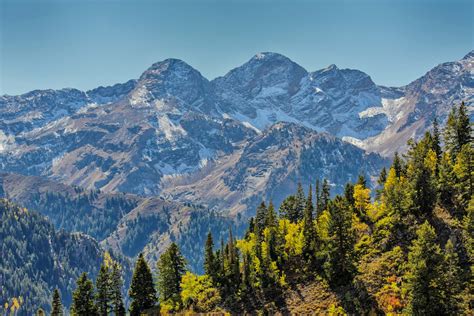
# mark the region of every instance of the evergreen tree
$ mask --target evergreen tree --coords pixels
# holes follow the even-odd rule
[[[71,316],[97,316],[97,311],[94,302],[94,287],[92,281],[88,278],[86,273],[84,271],[76,281],[76,288],[73,294],[71,309]]]
[[[383,167],[380,173],[378,180],[377,179],[378,188],[376,191],[376,199],[380,199],[381,195],[382,196],[385,183],[387,180],[387,171],[385,167]]]
[[[181,254],[177,244],[173,242],[170,246],[160,257],[157,263],[158,273],[158,291],[161,303],[171,304],[176,307],[181,306],[181,301],[180,294],[181,288],[180,284],[182,275],[186,272],[186,263],[184,258]]]
[[[63,306],[61,300],[60,294],[58,289],[56,288],[55,287],[53,294],[52,302],[51,307],[51,316],[62,316],[63,314]]]
[[[277,227],[278,223],[278,220],[273,203],[274,202],[270,201],[267,211],[266,223],[266,227]]]
[[[354,185],[350,183],[348,183],[345,185],[344,196],[349,205],[353,207],[355,206],[354,193]]]
[[[408,305],[407,309],[408,313],[415,315],[447,315],[444,293],[443,274],[443,267],[444,259],[439,246],[436,241],[436,234],[433,227],[426,221],[417,231],[417,238],[410,249],[407,267],[407,273],[405,276],[408,295]]]
[[[467,108],[464,102],[462,102],[459,108],[457,122],[457,130],[458,146],[460,150],[464,145],[471,144],[472,140],[472,136],[471,125],[468,113]]]
[[[329,234],[328,257],[325,266],[326,273],[330,281],[334,284],[345,284],[351,280],[354,270],[354,259],[353,255],[354,251],[355,239],[354,232],[352,226],[352,214],[346,200],[337,195],[335,199],[330,205],[329,209],[330,213],[330,217],[328,233]]]
[[[316,211],[316,215],[319,216],[323,210],[322,208],[321,201],[321,192],[320,183],[319,179],[317,179],[315,187],[315,195]]]
[[[394,158],[392,165],[392,168],[394,168],[396,177],[399,179],[403,172],[403,163],[397,151],[396,153],[395,151]]]
[[[433,121],[433,144],[432,148],[433,150],[436,154],[438,161],[441,159],[442,151],[441,144],[441,140],[438,122],[437,118],[435,117]]]
[[[106,316],[109,314],[110,306],[110,283],[109,268],[103,263],[100,268],[99,273],[96,280],[96,304],[97,312],[99,316]]]
[[[449,209],[452,209],[454,205],[455,188],[456,178],[453,168],[452,160],[450,156],[449,152],[443,153],[440,161],[438,165],[438,177],[437,182],[438,200],[441,205]]]
[[[213,284],[216,284],[217,280],[217,273],[216,275],[218,268],[216,265],[216,261],[214,252],[213,247],[214,249],[214,245],[211,232],[208,232],[205,247],[204,269],[206,275],[210,277]]]
[[[457,154],[460,152],[462,147],[467,144],[471,144],[472,140],[472,136],[471,125],[466,106],[463,101],[459,107],[460,108],[453,107],[448,117],[444,132],[444,138],[445,142],[446,150],[450,152],[453,159],[455,159]]]
[[[330,199],[330,188],[329,183],[326,178],[323,181],[321,195],[321,209],[323,210],[327,210]]]
[[[364,187],[362,188],[366,188],[367,186],[367,181],[364,175],[360,174],[362,175],[359,175],[358,180],[356,184],[358,184],[362,186]]]
[[[453,244],[449,239],[445,248],[445,254],[443,267],[444,271],[445,283],[446,309],[450,315],[461,315],[461,310],[459,302],[461,301],[460,295],[462,288],[461,275],[459,265],[459,259]]]
[[[130,311],[130,316],[139,316],[142,311],[146,309],[150,308],[154,306],[157,299],[156,295],[156,291],[153,284],[153,279],[151,270],[148,265],[142,253],[140,253],[135,265],[135,267],[129,291],[129,295],[131,300]]]
[[[467,208],[470,200],[474,193],[474,160],[472,159],[474,152],[470,144],[467,144],[462,147],[456,158],[456,162],[453,167],[453,171],[455,175],[456,179],[454,184],[455,192],[455,202],[456,208],[459,214],[463,214]]]
[[[314,208],[312,198],[312,188],[310,184],[309,191],[304,212],[303,225],[303,244],[302,253],[306,260],[309,267],[314,266],[314,261],[316,249],[316,233],[313,220],[313,216]]]
[[[258,207],[256,211],[255,222],[255,232],[259,238],[260,237],[261,237],[266,224],[267,214],[267,208],[264,201],[262,201],[260,205]]]
[[[113,262],[110,274],[110,297],[113,311],[115,316],[125,316],[125,310],[122,293],[123,281],[122,276],[121,265],[117,262]]]
[[[291,221],[291,222],[295,222],[295,218],[296,218],[295,214],[297,213],[297,206],[296,197],[293,195],[289,195],[291,196],[286,197],[281,204],[279,210],[280,218],[285,218]]]
[[[301,183],[298,183],[297,192],[295,198],[296,196],[296,205],[295,212],[291,218],[292,221],[295,222],[302,220],[305,207],[306,203],[306,198],[304,192],[304,190]]]

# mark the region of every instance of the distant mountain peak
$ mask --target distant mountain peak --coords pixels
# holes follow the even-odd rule
[[[141,75],[140,80],[150,78],[161,77],[165,77],[169,74],[173,73],[192,74],[197,74],[201,76],[200,72],[182,60],[173,58],[170,58],[153,64]]]
[[[474,50],[472,50],[461,59],[464,60],[465,60],[474,58]]]

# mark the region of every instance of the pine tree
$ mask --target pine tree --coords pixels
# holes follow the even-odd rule
[[[378,188],[376,191],[376,199],[380,199],[381,195],[382,196],[385,183],[387,180],[387,171],[385,167],[383,167],[380,173],[378,180],[377,179]]]
[[[135,267],[129,291],[129,295],[131,300],[130,311],[130,316],[139,316],[142,311],[146,309],[150,308],[154,306],[157,300],[156,295],[156,291],[153,284],[153,279],[151,270],[148,265],[142,253],[140,253],[135,265]]]
[[[462,147],[456,158],[456,162],[453,167],[453,171],[455,175],[456,179],[454,184],[455,192],[455,200],[456,208],[459,214],[463,214],[467,208],[470,200],[474,193],[474,161],[472,158],[474,155],[474,151],[469,143]]]
[[[284,218],[289,220],[292,222],[296,222],[294,221],[296,217],[294,214],[297,214],[297,209],[296,211],[297,206],[296,197],[293,195],[289,195],[291,196],[286,197],[281,204],[279,210],[280,218]]]
[[[454,205],[455,190],[456,176],[453,169],[453,164],[449,152],[445,152],[442,156],[440,161],[438,164],[438,177],[437,182],[438,200],[440,204],[449,209],[452,209]]]
[[[308,267],[313,267],[314,263],[316,248],[316,233],[314,225],[313,216],[314,208],[312,198],[312,188],[310,184],[309,191],[304,212],[303,225],[303,247],[302,251],[303,255],[307,261]]]
[[[432,148],[433,150],[436,154],[438,161],[441,159],[442,152],[441,143],[441,139],[438,122],[437,118],[435,117],[433,121],[433,144]]]
[[[97,311],[94,302],[94,287],[92,281],[88,278],[86,273],[84,271],[77,280],[76,284],[76,288],[73,294],[71,309],[71,316],[97,316]]]
[[[278,220],[273,203],[271,200],[267,209],[266,223],[266,227],[277,227],[278,223]]]
[[[255,222],[255,232],[259,238],[260,237],[261,237],[266,224],[267,214],[267,209],[266,205],[264,201],[262,201],[260,205],[258,207],[256,211]]]
[[[439,246],[436,241],[436,234],[433,227],[426,221],[417,231],[417,238],[410,249],[407,267],[407,273],[405,277],[408,294],[408,303],[407,310],[409,314],[418,315],[446,315],[446,310],[444,294],[443,277],[443,266],[444,259]]]
[[[97,312],[99,316],[106,316],[109,314],[110,306],[110,285],[109,268],[103,263],[100,268],[99,273],[96,280],[96,304]]]
[[[354,185],[350,183],[346,183],[344,192],[344,196],[349,205],[353,207],[355,206],[354,191]]]
[[[173,242],[165,252],[160,257],[157,263],[158,273],[158,291],[161,303],[171,304],[178,308],[181,304],[180,294],[181,288],[180,284],[182,275],[186,272],[186,263],[176,243]]]
[[[354,251],[355,239],[354,232],[352,226],[352,215],[349,206],[345,200],[339,196],[336,197],[329,207],[330,213],[330,218],[328,232],[329,235],[328,256],[325,266],[326,273],[330,281],[334,284],[345,284],[351,280],[354,270],[354,259],[353,255]]]
[[[294,222],[298,222],[298,221],[302,220],[305,206],[306,204],[306,199],[303,188],[301,183],[298,183],[297,192],[295,198],[296,196],[296,202],[295,206],[296,206],[294,210],[296,212],[291,216],[290,220]]]
[[[214,249],[214,245],[211,232],[208,232],[205,247],[204,268],[205,274],[209,276],[214,285],[215,284],[217,283],[217,276],[216,271],[217,273],[218,268],[216,265],[216,261],[214,252],[213,247]]]
[[[63,306],[61,300],[60,294],[58,289],[56,288],[55,287],[53,294],[52,302],[51,307],[51,316],[62,316],[63,314]]]
[[[458,111],[457,126],[457,130],[458,146],[460,150],[464,145],[471,144],[472,140],[472,136],[471,125],[468,113],[467,108],[464,102],[462,102],[460,106]]]
[[[112,305],[112,309],[115,316],[125,316],[125,310],[122,293],[123,281],[122,276],[121,265],[117,262],[113,262],[110,275],[110,297]]]
[[[362,185],[365,189],[367,186],[367,181],[364,175],[360,174],[362,175],[359,175],[358,180],[356,184]]]
[[[403,163],[397,151],[396,153],[395,151],[394,158],[392,165],[392,168],[394,168],[396,177],[399,178],[400,178],[403,172]]]
[[[459,259],[453,244],[449,239],[445,248],[445,254],[443,267],[444,273],[445,283],[446,309],[450,315],[460,315],[461,311],[459,302],[461,301],[460,295],[462,288],[461,275],[459,265]]]
[[[328,205],[330,200],[330,188],[329,183],[326,178],[323,181],[321,195],[321,207],[323,211],[328,209]]]
[[[319,179],[317,179],[315,187],[315,194],[316,212],[316,216],[319,216],[323,210],[321,204],[321,192],[320,183]]]

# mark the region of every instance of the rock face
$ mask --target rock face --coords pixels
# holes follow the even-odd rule
[[[73,89],[35,91],[19,96],[4,96],[0,99],[0,167],[3,171],[42,176],[90,189],[100,189],[106,192],[119,191],[146,195],[167,194],[172,197],[184,195],[169,189],[169,183],[191,183],[223,171],[224,165],[228,167],[221,181],[232,190],[255,169],[262,173],[271,172],[271,180],[264,180],[268,192],[293,185],[283,184],[289,176],[293,182],[314,180],[325,175],[338,188],[348,179],[352,179],[355,169],[344,179],[331,171],[344,162],[334,152],[348,146],[338,140],[331,141],[334,146],[312,145],[298,139],[272,136],[277,128],[282,135],[309,133],[317,139],[316,132],[327,132],[366,150],[388,156],[403,148],[408,138],[418,136],[428,129],[435,114],[443,121],[452,105],[463,100],[472,108],[474,83],[473,74],[473,52],[461,60],[440,65],[409,85],[399,88],[378,87],[368,75],[357,70],[340,69],[333,65],[319,71],[309,72],[286,57],[275,53],[261,53],[222,77],[210,81],[182,60],[170,59],[154,64],[136,80],[83,92]],[[267,149],[254,161],[250,158],[253,147],[275,137],[274,146],[292,150],[285,159],[286,170],[294,170],[292,175],[276,176],[278,167],[268,162],[283,160],[272,156],[272,151]],[[297,146],[302,143],[318,152],[318,165],[311,166],[291,157],[310,155]],[[277,122],[289,122],[308,129],[297,129],[294,125]],[[374,155],[370,159],[376,166],[378,158]],[[253,165],[245,164],[242,159],[252,161]],[[366,174],[373,176],[369,167]],[[199,200],[208,204],[213,201]]]

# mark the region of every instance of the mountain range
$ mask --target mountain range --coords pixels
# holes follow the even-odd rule
[[[4,185],[10,182],[9,193],[17,203],[37,210],[51,218],[57,228],[84,232],[133,257],[144,248],[153,246],[152,240],[129,241],[127,231],[139,214],[154,214],[152,230],[160,243],[186,234],[169,234],[195,215],[216,212],[227,221],[231,218],[243,220],[254,214],[256,206],[263,200],[273,200],[277,205],[301,183],[306,187],[324,178],[328,179],[333,193],[341,193],[346,182],[356,180],[362,173],[373,187],[380,168],[387,164],[395,151],[404,151],[408,138],[417,138],[430,128],[435,116],[443,123],[452,105],[464,101],[473,116],[474,94],[474,50],[460,60],[438,65],[422,77],[403,87],[385,87],[376,85],[368,75],[358,70],[340,69],[335,65],[313,72],[309,72],[285,56],[275,53],[258,53],[246,63],[211,81],[202,76],[200,72],[181,60],[169,59],[154,64],[137,79],[121,84],[84,91],[73,89],[51,90],[35,90],[22,95],[0,97],[0,166]],[[84,211],[79,221],[73,221],[76,215],[61,206],[71,202]],[[66,197],[53,197],[47,192],[69,192]],[[30,189],[17,193],[28,182]],[[92,194],[92,198],[85,202],[83,196]]]

